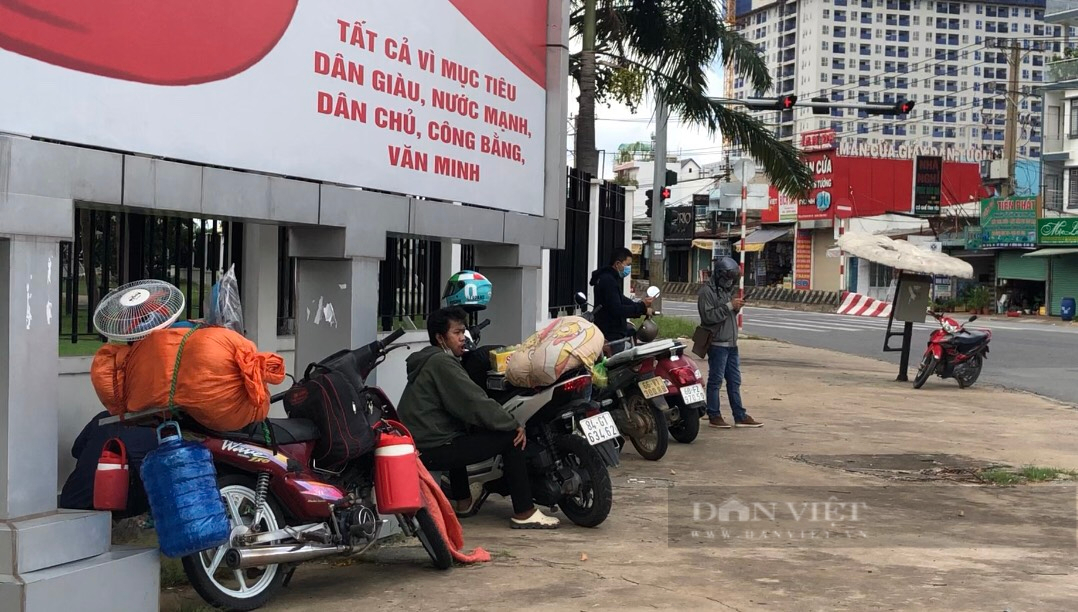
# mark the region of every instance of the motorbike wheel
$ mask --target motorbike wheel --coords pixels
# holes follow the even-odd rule
[[[285,568],[278,564],[239,570],[231,570],[222,566],[226,551],[230,548],[231,542],[220,547],[203,551],[181,558],[184,571],[194,590],[208,603],[217,608],[241,611],[253,610],[264,606],[279,590],[286,576]],[[237,475],[226,475],[218,478],[218,488],[227,509],[232,527],[243,525],[250,526],[255,514],[256,493],[253,479]],[[286,526],[283,513],[275,501],[267,496],[260,524],[263,531],[272,531]]]
[[[443,537],[430,513],[426,508],[421,508],[412,517],[416,524],[416,535],[430,557],[435,568],[441,570],[449,569],[453,563],[451,552],[448,544]]]
[[[982,356],[978,355],[973,358],[968,370],[969,374],[965,376],[956,378],[960,388],[964,389],[972,386],[978,379],[983,366],[983,360]]]
[[[914,389],[920,389],[927,381],[935,371],[937,366],[937,360],[932,354],[926,354],[923,359],[920,365],[913,385]]]
[[[559,442],[564,457],[580,475],[583,482],[583,489],[575,496],[562,498],[559,504],[560,509],[574,524],[590,528],[595,527],[605,521],[612,507],[612,486],[606,464],[598,452],[579,435],[567,435]]]
[[[680,399],[668,399],[666,400],[677,408],[679,415],[679,422],[670,425],[669,430],[670,434],[677,442],[686,444],[691,443],[697,438],[700,430],[700,419],[699,410],[694,407],[685,405]]]
[[[664,456],[667,450],[670,436],[667,421],[662,411],[651,402],[638,393],[627,394],[623,403],[627,419],[632,425],[630,431],[626,432],[633,446],[642,457],[651,461],[658,461]]]

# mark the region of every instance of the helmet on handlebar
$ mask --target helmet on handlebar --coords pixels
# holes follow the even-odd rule
[[[476,272],[464,270],[454,274],[448,281],[443,292],[442,298],[447,307],[458,306],[486,306],[490,301],[492,290],[492,285],[484,276]]]
[[[658,330],[658,326],[652,319],[648,318],[643,321],[636,333],[636,338],[639,343],[648,343],[652,342],[657,338]]]

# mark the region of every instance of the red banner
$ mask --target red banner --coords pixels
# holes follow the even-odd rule
[[[832,150],[810,152],[803,155],[814,171],[815,183],[807,199],[797,202],[797,220],[832,219],[840,206],[842,210],[840,217],[865,217],[895,212],[910,213],[912,209],[913,185],[913,160],[885,159],[839,156]],[[977,201],[992,194],[983,186],[978,163],[944,162],[942,174],[941,206],[947,206]],[[780,196],[773,188],[768,210],[762,212],[762,223],[777,223],[791,220],[788,215],[780,215]]]

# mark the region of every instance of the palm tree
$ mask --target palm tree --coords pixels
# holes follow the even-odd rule
[[[570,72],[580,88],[575,147],[576,168],[598,175],[598,155],[595,149],[595,103],[617,101],[635,109],[646,95],[662,95],[673,116],[679,116],[686,123],[706,128],[712,136],[719,130],[733,145],[742,147],[762,165],[779,191],[794,197],[802,195],[811,186],[813,175],[791,143],[783,143],[757,118],[707,97],[707,69],[718,56],[760,92],[767,92],[773,84],[765,62],[754,45],[724,23],[715,0],[573,0],[571,19],[572,33],[582,39],[583,49],[570,59]]]

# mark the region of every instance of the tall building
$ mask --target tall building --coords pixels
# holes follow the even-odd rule
[[[833,102],[862,103],[892,103],[904,99],[916,102],[913,113],[905,117],[871,116],[854,109],[831,109],[829,114],[817,114],[805,107],[789,112],[761,111],[761,119],[774,126],[780,138],[790,140],[805,132],[833,128],[843,155],[909,158],[917,152],[941,154],[954,161],[981,161],[1003,157],[1011,54],[1010,46],[1018,45],[1018,122],[1016,151],[1017,159],[1038,159],[1041,155],[1041,101],[1034,91],[1047,80],[1046,65],[1052,55],[1071,45],[1062,37],[1075,29],[1044,23],[1045,0],[1005,0],[996,2],[913,0],[734,0],[736,28],[763,53],[774,82],[771,92],[755,92],[745,80],[728,73],[729,97],[798,95],[799,105],[815,97],[827,97]]]

